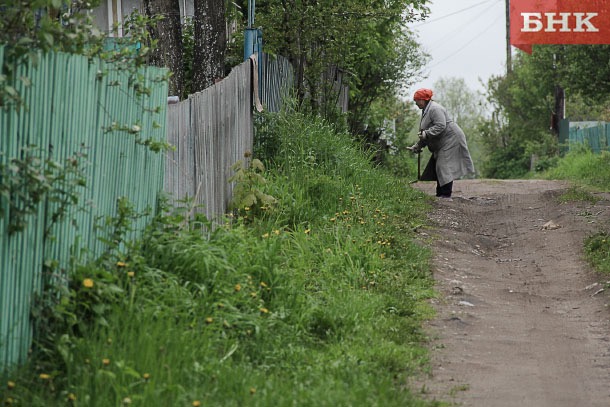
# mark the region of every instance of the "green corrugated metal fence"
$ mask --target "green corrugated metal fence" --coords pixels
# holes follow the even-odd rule
[[[593,152],[598,153],[602,151],[609,151],[610,143],[610,123],[601,121],[588,121],[570,122],[566,120],[562,127],[560,125],[560,143],[567,144],[567,150],[571,149],[578,145],[587,145]]]
[[[129,125],[137,123],[141,128],[140,137],[160,141],[165,141],[167,83],[154,80],[166,73],[163,69],[149,68],[141,72],[152,90],[151,96],[138,96],[129,84],[127,72],[116,70],[100,61],[90,61],[85,57],[60,53],[39,55],[38,64],[29,63],[20,67],[17,75],[30,78],[31,87],[18,86],[18,90],[25,100],[26,109],[0,109],[0,163],[7,165],[10,159],[21,156],[23,146],[36,145],[42,160],[50,158],[63,164],[67,158],[77,157],[85,173],[87,186],[80,190],[79,204],[70,208],[63,220],[53,225],[49,236],[45,236],[45,226],[58,203],[47,201],[38,206],[37,213],[27,217],[27,226],[24,231],[8,235],[8,221],[12,215],[7,205],[3,205],[3,215],[0,219],[0,371],[8,366],[24,361],[33,340],[30,313],[33,300],[42,288],[44,262],[50,260],[59,261],[58,275],[50,277],[57,281],[66,281],[61,274],[65,273],[71,256],[84,252],[92,256],[99,254],[105,249],[102,232],[95,226],[101,219],[116,215],[117,200],[122,196],[130,201],[136,211],[140,212],[155,205],[159,192],[163,190],[164,158],[163,153],[155,153],[136,142],[134,135],[116,131],[103,131],[114,122]],[[135,233],[146,225],[149,219],[141,217],[135,224]],[[0,66],[5,54],[0,46]],[[78,153],[83,153],[87,156],[78,158]]]

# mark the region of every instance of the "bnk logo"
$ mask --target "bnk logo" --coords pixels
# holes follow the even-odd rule
[[[585,13],[581,12],[572,13],[566,12],[554,13],[556,12],[538,13],[525,12],[521,14],[523,21],[522,32],[538,32],[542,31],[547,32],[598,32],[599,30],[591,20],[599,15],[599,13],[589,12]]]
[[[528,53],[532,52],[534,44],[610,44],[610,0],[510,0],[510,44]]]

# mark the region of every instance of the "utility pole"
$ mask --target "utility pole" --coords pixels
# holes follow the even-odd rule
[[[506,18],[505,16],[506,24],[506,72],[508,76],[512,71],[512,60],[510,40],[510,0],[505,0],[505,12]]]

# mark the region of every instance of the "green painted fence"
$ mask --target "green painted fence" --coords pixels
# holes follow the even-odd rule
[[[32,215],[28,216],[25,231],[8,233],[10,219],[16,215],[10,211],[7,198],[2,196],[2,216],[0,220],[0,371],[25,360],[32,341],[33,330],[30,315],[36,298],[43,288],[44,282],[65,283],[67,268],[72,256],[96,256],[106,248],[104,241],[108,232],[95,226],[105,219],[116,215],[118,198],[125,197],[137,212],[155,206],[159,192],[163,190],[165,156],[161,153],[155,153],[135,140],[137,136],[144,140],[165,141],[167,83],[157,81],[167,71],[151,67],[139,72],[153,92],[148,96],[138,96],[131,85],[128,73],[98,61],[90,61],[85,57],[60,53],[39,55],[36,65],[31,62],[20,67],[17,75],[29,78],[31,86],[18,85],[17,89],[25,101],[25,109],[0,109],[0,163],[7,167],[13,158],[24,158],[23,148],[34,145],[36,154],[42,163],[50,159],[65,165],[67,159],[74,159],[86,174],[86,188],[79,188],[79,204],[71,206],[62,220],[45,230],[59,204],[50,199],[43,200]],[[144,216],[134,223],[134,235],[150,220]],[[132,131],[108,131],[113,123],[127,126]],[[51,260],[58,264],[52,273],[44,265]],[[4,53],[0,46],[0,67],[3,63]]]
[[[563,147],[563,152],[571,149],[578,145],[587,145],[593,152],[598,153],[602,151],[609,151],[610,143],[610,123],[601,121],[584,121],[572,122],[565,120],[560,125],[560,135],[559,139],[560,143]]]

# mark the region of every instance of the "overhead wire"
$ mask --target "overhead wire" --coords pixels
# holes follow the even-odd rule
[[[429,45],[429,47],[434,47],[444,40],[448,37],[454,35],[454,33],[462,29],[463,28],[458,28],[455,30],[451,31],[434,42]],[[493,3],[491,5],[487,7],[479,13],[465,23],[465,25],[467,25],[478,18],[492,8],[497,4]]]
[[[484,33],[494,26],[499,19],[505,15],[502,14],[492,21],[492,23],[487,26],[459,48],[441,60],[436,62],[427,68],[432,68],[440,64],[453,56],[464,49]]]
[[[413,28],[415,28],[434,22],[438,21],[457,14],[467,11],[471,9],[490,2],[492,2],[495,0],[486,0],[466,8],[458,10],[452,13],[439,17],[435,19],[427,20],[418,24],[413,25]]]

